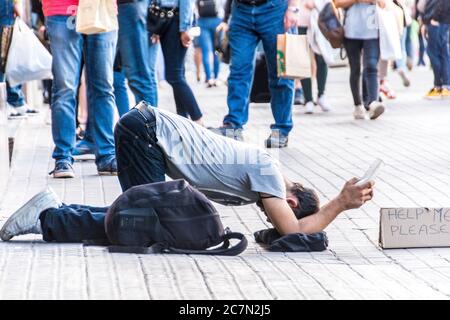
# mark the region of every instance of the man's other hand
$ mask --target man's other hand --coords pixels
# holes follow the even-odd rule
[[[355,209],[360,207],[366,202],[373,198],[373,190],[374,182],[370,181],[363,185],[359,186],[354,185],[358,182],[358,179],[354,178],[345,184],[338,197],[338,200],[341,205],[343,210]]]
[[[19,5],[20,4],[15,3],[13,9],[15,18],[16,17],[21,17],[22,13],[21,14],[21,9]]]
[[[299,17],[298,13],[293,12],[292,10],[288,8],[285,15],[284,21],[285,25],[285,29],[286,31],[290,29],[298,26],[299,22]]]

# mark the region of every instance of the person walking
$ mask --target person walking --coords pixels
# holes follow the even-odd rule
[[[23,118],[29,115],[33,115],[39,112],[29,107],[25,100],[21,85],[11,87],[6,80],[7,94],[8,118],[13,119]],[[4,26],[13,26],[15,17],[20,16],[20,9],[17,2],[13,0],[0,0],[0,29]],[[5,75],[0,71],[0,82],[5,81]]]
[[[168,12],[172,12],[170,21],[161,34],[150,34],[154,42],[160,41],[164,59],[165,79],[172,87],[176,106],[177,114],[188,117],[199,125],[203,125],[203,115],[192,90],[186,80],[185,73],[185,63],[187,51],[192,44],[193,40],[189,33],[193,23],[195,5],[195,1],[185,0],[151,0],[153,4],[157,4],[167,17]]]
[[[422,20],[426,28],[426,32],[428,36],[428,42],[427,51],[433,71],[434,77],[434,87],[424,96],[428,99],[445,99],[450,98],[449,65],[450,54],[449,53],[449,37],[450,15],[450,2],[447,0],[421,0],[418,4],[419,11],[423,13]]]
[[[350,85],[354,102],[354,117],[356,120],[369,118],[374,120],[384,113],[385,107],[382,102],[379,102],[378,71],[378,63],[380,58],[379,35],[379,31],[378,22],[376,18],[376,5],[383,7],[385,6],[385,0],[335,0],[336,6],[345,9],[345,36],[344,45],[347,53],[350,66]],[[363,62],[362,82],[361,79],[361,58]],[[361,82],[363,93],[361,96]]]
[[[232,6],[229,33],[229,42],[231,50],[231,57],[230,74],[228,80],[228,94],[227,99],[228,113],[224,118],[222,126],[214,131],[220,134],[232,137],[239,140],[243,139],[242,131],[244,125],[248,122],[249,104],[249,98],[255,62],[254,63],[255,51],[261,40],[267,60],[271,97],[271,108],[275,123],[270,126],[272,132],[265,141],[265,147],[270,148],[282,148],[288,146],[288,136],[293,127],[292,110],[294,91],[294,80],[279,78],[277,74],[277,35],[282,34],[297,27],[300,9],[298,0],[234,0]]]
[[[201,29],[201,33],[199,38],[199,42],[202,52],[202,59],[206,78],[205,80],[208,88],[216,86],[220,70],[220,61],[218,56],[215,52],[214,47],[216,30],[222,21],[224,16],[224,8],[225,4],[223,0],[196,0],[198,16],[198,25]]]
[[[96,163],[98,174],[103,175],[112,175],[117,174],[117,164],[115,154],[113,131],[113,117],[116,106],[113,91],[113,64],[116,51],[117,31],[88,35],[83,35],[75,31],[75,15],[79,0],[42,0],[43,10],[46,17],[46,29],[48,33],[53,57],[53,64],[52,68],[54,77],[51,109],[52,119],[52,131],[55,148],[53,154],[55,166],[52,172],[54,178],[71,178],[75,176],[72,165],[74,160],[72,152],[75,146],[76,136],[76,110],[77,94],[80,78],[81,68],[83,60],[85,64],[90,123],[94,142],[96,146]]]

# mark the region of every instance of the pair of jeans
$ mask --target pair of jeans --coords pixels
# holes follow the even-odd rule
[[[75,145],[76,131],[76,111],[78,91],[82,64],[84,60],[89,110],[88,116],[94,142],[96,146],[96,162],[97,166],[110,161],[115,155],[113,132],[113,118],[116,105],[113,90],[113,66],[117,40],[117,31],[85,36],[76,32],[75,26],[70,23],[74,17],[66,16],[48,16],[46,22],[47,30],[50,40],[53,62],[52,69],[54,77],[52,91],[52,130],[55,147],[52,157],[57,161],[65,161],[73,164],[72,152]]]
[[[395,63],[397,71],[401,71],[405,72],[407,68],[407,57],[408,59],[407,50],[407,46],[406,48],[408,33],[408,29],[406,28],[404,28],[400,41],[401,41],[402,58],[395,61]]]
[[[201,29],[201,33],[199,39],[202,52],[202,57],[206,80],[217,79],[220,71],[220,61],[218,56],[215,52],[214,45],[215,41],[216,27],[220,24],[222,20],[217,17],[202,17],[198,19],[198,24]],[[211,66],[211,57],[213,57],[213,65],[214,77],[212,77]]]
[[[12,0],[0,0],[0,26],[9,26],[13,25],[14,21],[14,9]],[[20,107],[25,104],[25,100],[21,85],[13,87],[8,86],[10,85],[6,81],[7,89],[7,102],[13,107]],[[3,82],[5,79],[5,75],[0,72],[0,82]]]
[[[348,39],[346,38],[344,42],[345,48],[347,53],[350,66],[350,85],[355,107],[364,104],[366,110],[372,102],[378,101],[379,90],[378,77],[378,64],[380,57],[379,39],[373,39],[368,40],[358,39]],[[363,72],[362,77],[363,97],[361,97],[361,56],[363,59]]]
[[[160,36],[160,41],[164,59],[165,77],[168,83],[172,86],[177,113],[182,116],[189,117],[194,121],[199,120],[203,116],[193,93],[186,80],[185,73],[185,61],[187,50],[188,49],[181,44],[179,26],[180,24],[178,14],[171,21],[167,29]]]
[[[434,75],[434,86],[437,87],[450,86],[449,77],[449,24],[440,24],[439,26],[429,25],[427,26],[428,34],[428,43],[427,52],[430,59]]]
[[[231,50],[231,57],[230,74],[228,80],[228,95],[227,99],[229,112],[225,117],[223,122],[237,128],[241,128],[248,122],[249,102],[249,97],[255,65],[255,52],[257,45],[261,40],[265,53],[268,67],[269,85],[271,93],[271,110],[276,123],[271,125],[271,130],[279,130],[281,134],[287,137],[293,126],[292,113],[294,86],[294,80],[278,78],[277,73],[277,35],[285,33],[284,19],[288,4],[288,0],[268,0],[267,3],[257,6],[248,5],[235,1],[233,3],[229,34],[229,42]]]
[[[156,121],[153,114],[142,114],[138,109],[133,109],[120,119],[115,128],[115,134],[118,168],[118,176],[123,192],[134,186],[151,183],[164,181],[166,168],[164,153],[157,144],[155,129]],[[104,225],[105,217],[108,207],[101,208],[78,205],[64,205],[59,208],[49,209],[41,213],[40,218],[44,241],[67,242],[79,242],[87,240],[107,241]]]

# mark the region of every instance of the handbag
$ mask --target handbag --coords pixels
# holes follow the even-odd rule
[[[155,0],[153,0],[148,8],[147,23],[147,29],[150,35],[160,35],[164,34],[171,22],[174,17],[179,14],[178,8],[177,7],[170,9],[164,9],[160,7]]]
[[[76,31],[83,34],[96,34],[118,30],[118,23],[116,2],[112,0],[80,0],[78,6],[76,22]]]
[[[340,20],[339,16],[339,12],[335,5],[333,1],[326,4],[320,12],[319,17],[318,24],[319,28],[325,37],[330,43],[333,48],[341,48],[343,45],[345,34],[344,28]]]
[[[286,33],[277,35],[277,74],[279,78],[297,79],[311,78],[311,63],[309,46],[306,35],[299,35]]]

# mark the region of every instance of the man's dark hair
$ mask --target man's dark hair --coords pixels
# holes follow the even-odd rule
[[[311,189],[303,187],[300,183],[294,183],[294,185],[291,189],[292,194],[298,198],[298,203],[299,203],[297,207],[292,209],[297,218],[300,219],[306,217],[315,213],[319,211],[320,207],[320,201],[315,191]]]

